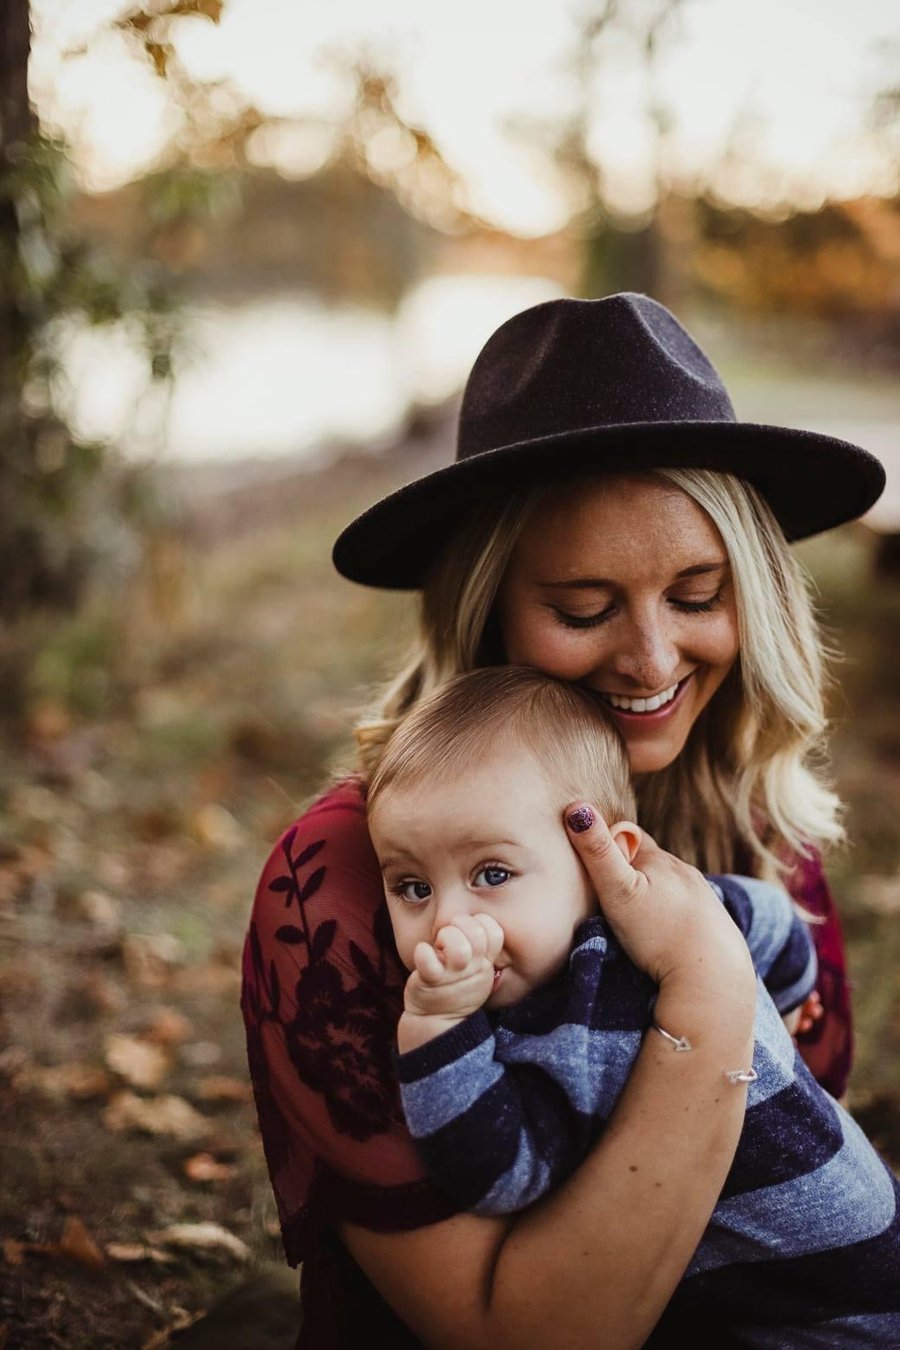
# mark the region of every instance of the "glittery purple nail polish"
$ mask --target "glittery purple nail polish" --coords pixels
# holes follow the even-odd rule
[[[581,806],[570,813],[567,818],[567,823],[570,829],[575,833],[582,833],[589,829],[594,823],[595,817],[593,812],[588,806]]]

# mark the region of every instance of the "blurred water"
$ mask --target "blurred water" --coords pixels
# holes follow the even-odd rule
[[[187,315],[191,337],[188,356],[167,403],[147,393],[146,367],[136,342],[126,331],[69,329],[62,343],[76,427],[83,435],[109,438],[135,457],[151,455],[178,462],[274,460],[289,456],[312,461],[327,456],[337,443],[377,449],[398,431],[412,402],[439,402],[458,390],[484,341],[501,322],[520,309],[559,294],[558,285],[544,278],[497,276],[444,276],[427,279],[410,292],[394,317],[347,304],[327,306],[310,295],[296,294],[229,307],[200,307]],[[798,373],[773,363],[765,368],[731,357],[722,369],[740,418],[818,430],[862,445],[876,453],[888,468],[888,488],[872,522],[900,529],[900,388],[896,382],[864,376]]]
[[[146,363],[134,338],[126,331],[70,329],[63,337],[64,363],[70,383],[74,423],[81,435],[111,439],[133,456],[158,455],[179,461],[276,458],[289,454],[316,456],[331,441],[376,445],[398,428],[413,401],[439,402],[458,389],[484,341],[497,326],[516,311],[560,293],[554,283],[537,277],[436,277],[412,290],[393,318],[352,305],[327,306],[303,294],[249,302],[238,307],[200,307],[188,314],[191,342],[187,359],[166,405],[147,392]]]

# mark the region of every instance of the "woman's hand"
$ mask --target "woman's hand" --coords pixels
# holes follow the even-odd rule
[[[689,1038],[693,1052],[679,1055],[662,1037],[648,1034],[607,1127],[570,1179],[512,1219],[488,1219],[465,1214],[410,1232],[380,1234],[346,1223],[341,1229],[342,1240],[383,1295],[429,1350],[484,1349],[501,1345],[519,1350],[548,1345],[636,1350],[646,1341],[697,1247],[723,1186],[742,1127],[747,1089],[729,1084],[724,1071],[744,1068],[751,1062],[757,981],[744,939],[701,873],[668,855],[645,836],[631,866],[593,811],[569,834],[599,896],[603,912],[632,959],[660,985],[656,1016],[666,1029]]]
[[[749,951],[743,937],[701,872],[661,849],[645,831],[631,865],[615,843],[605,823],[590,806],[575,803],[564,812],[569,836],[596,890],[603,913],[631,959],[664,990],[675,984],[684,996],[691,992],[703,998],[724,998],[727,1002],[755,1006],[756,982]]]

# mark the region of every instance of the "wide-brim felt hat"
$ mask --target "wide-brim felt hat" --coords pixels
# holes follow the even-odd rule
[[[487,497],[499,498],[525,484],[553,481],[579,473],[636,472],[665,467],[703,468],[735,474],[754,485],[767,500],[789,541],[805,538],[861,516],[880,496],[886,479],[881,462],[861,447],[820,433],[738,421],[724,384],[706,355],[667,308],[644,295],[625,293],[597,300],[554,299],[514,315],[489,338],[473,366],[461,404],[456,461],[392,493],[358,517],[339,536],[332,555],[338,571],[350,580],[391,589],[416,589],[467,513]]]

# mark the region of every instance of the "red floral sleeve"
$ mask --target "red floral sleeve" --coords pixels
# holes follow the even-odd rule
[[[376,860],[368,837],[362,784],[351,778],[329,791],[277,842],[261,875],[244,950],[242,1002],[250,1069],[265,1152],[289,1263],[304,1263],[304,1302],[309,1272],[315,1268],[317,1281],[327,1280],[327,1251],[334,1253],[334,1221],[343,1218],[382,1232],[410,1229],[447,1217],[455,1208],[427,1180],[403,1119],[391,1057],[406,975],[396,954]]]
[[[817,987],[825,1013],[809,1030],[798,1038],[798,1045],[802,1056],[819,1082],[835,1097],[841,1097],[846,1091],[853,1053],[852,1023],[844,944],[839,919],[819,855],[815,853],[800,860],[789,882],[791,893],[804,910],[820,921],[811,924],[810,929],[818,954],[819,972]]]

